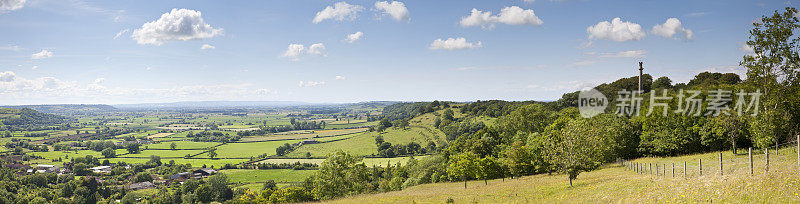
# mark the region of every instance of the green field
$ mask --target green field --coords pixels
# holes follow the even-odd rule
[[[302,182],[306,178],[312,175],[317,170],[303,170],[281,169],[256,170],[250,169],[229,169],[220,171],[228,176],[229,182],[238,183],[252,183],[265,182],[269,180],[273,180],[276,182]]]
[[[218,168],[226,164],[237,164],[248,161],[248,159],[180,159],[176,158],[174,159],[171,158],[167,159],[161,159],[162,163],[166,163],[172,160],[177,164],[189,164],[193,167],[201,167],[205,164],[209,167],[213,166]],[[118,162],[122,161],[128,163],[146,163],[150,159],[138,158],[112,158],[108,160],[111,162]]]
[[[344,140],[332,142],[306,145],[301,146],[286,156],[292,157],[304,157],[307,151],[309,153],[314,157],[324,157],[333,152],[340,150],[357,155],[370,155],[378,153],[374,138],[371,133],[358,133],[351,138]]]
[[[176,145],[176,149],[202,149],[214,146],[221,144],[222,143],[214,142],[203,142],[183,141],[169,141],[165,142],[161,142],[156,144],[149,144],[144,146],[148,148],[163,149],[171,149],[170,145],[174,142]]]
[[[276,154],[276,148],[286,143],[293,144],[302,140],[286,140],[284,141],[254,142],[252,143],[230,143],[217,147],[216,153],[218,154],[217,158],[243,158],[256,157],[263,154],[274,155]],[[209,158],[207,154],[201,154],[195,158]]]
[[[372,165],[381,166],[386,166],[388,161],[389,164],[395,165],[398,163],[406,164],[411,157],[398,157],[394,158],[365,158],[361,161],[367,166],[374,166]],[[302,163],[321,164],[326,159],[267,159],[258,163],[270,163],[275,164],[288,163],[292,164],[298,162]],[[422,159],[428,156],[418,156],[414,159]]]
[[[152,155],[159,156],[163,158],[166,157],[178,157],[183,158],[186,154],[193,155],[198,154],[206,150],[142,150],[140,153],[136,154],[130,154],[119,156],[122,157],[148,157]]]

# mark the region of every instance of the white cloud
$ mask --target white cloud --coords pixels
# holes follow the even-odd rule
[[[345,2],[336,2],[333,7],[328,6],[321,11],[317,12],[312,22],[316,24],[325,20],[330,19],[340,21],[348,20],[352,20],[356,18],[358,13],[364,9],[361,5],[351,5]]]
[[[37,65],[35,65],[30,68],[33,70],[38,69],[39,66]]]
[[[152,67],[149,66],[145,66],[145,70],[149,71],[152,70]]]
[[[631,51],[625,51],[613,53],[602,53],[599,55],[600,57],[613,58],[636,58],[645,56],[648,52],[644,50],[633,50]]]
[[[470,15],[462,18],[460,22],[459,22],[462,27],[480,26],[485,29],[492,29],[496,23],[501,23],[511,25],[526,25],[537,26],[543,24],[543,21],[537,17],[532,9],[528,9],[526,10],[516,6],[502,8],[498,15],[492,15],[492,12],[487,11],[485,12],[473,8]]]
[[[536,1],[534,0],[523,0],[524,2],[529,3],[533,3]]]
[[[317,43],[310,45],[307,50],[305,45],[299,44],[290,44],[287,49],[280,57],[289,59],[293,61],[298,61],[301,56],[305,54],[311,55],[326,56],[325,51],[326,49],[323,43]]]
[[[11,46],[0,47],[0,50],[17,51],[21,50],[21,47],[20,47],[16,45],[9,45]]]
[[[276,93],[276,92],[270,89],[259,89],[255,90],[255,92],[257,95],[265,95],[272,94]]]
[[[440,39],[436,39],[435,41],[430,44],[429,49],[434,50],[451,50],[468,49],[472,49],[481,47],[482,43],[480,41],[476,42],[467,42],[465,38],[461,37],[462,38],[449,38],[445,40]]]
[[[16,76],[17,75],[13,72],[9,71],[4,71],[6,72],[0,72],[0,82],[10,82],[15,80]]]
[[[682,23],[676,18],[668,18],[665,23],[660,25],[656,25],[652,28],[651,33],[666,38],[673,38],[673,36],[677,34],[681,36],[687,40],[693,40],[693,34],[692,30],[682,27]]]
[[[113,39],[117,39],[123,35],[124,34],[130,31],[130,29],[124,29],[120,31],[116,34],[115,35]]]
[[[211,49],[215,49],[216,47],[212,45],[208,44],[203,44],[200,49],[202,50]]]
[[[502,9],[497,19],[498,22],[507,24],[512,25],[527,25],[536,26],[540,25],[544,22],[537,17],[532,9],[525,10],[519,7],[515,6],[507,7]]]
[[[294,61],[296,61],[298,60],[300,55],[302,54],[305,49],[304,45],[300,44],[290,44],[287,49],[281,57],[288,58]]]
[[[374,3],[374,5],[377,10],[381,11],[385,14],[392,16],[395,20],[400,21],[409,21],[410,19],[409,12],[403,2],[396,1],[392,1],[390,4],[388,1],[379,1]]]
[[[134,30],[131,37],[136,40],[138,44],[146,44],[161,45],[165,42],[170,41],[184,41],[209,38],[223,34],[223,29],[219,28],[215,28],[204,22],[200,11],[184,9],[172,9],[169,13],[165,13],[157,20],[143,24],[141,28]]]
[[[336,78],[334,79],[339,80],[344,80],[347,78],[344,76],[338,75],[334,77]]]
[[[358,32],[351,34],[347,35],[345,41],[349,43],[353,43],[359,40],[363,37],[363,32],[359,31]]]
[[[747,53],[752,53],[754,52],[754,48],[746,44],[742,44],[740,48],[738,49],[741,51]]]
[[[599,39],[615,41],[619,42],[639,40],[645,37],[646,33],[642,29],[640,25],[635,23],[629,22],[624,22],[619,18],[614,18],[611,22],[605,21],[600,22],[593,26],[589,26],[586,31],[590,34],[589,39]]]
[[[567,64],[567,66],[574,67],[586,66],[594,64],[600,62],[599,60],[589,59],[585,60],[581,60]]]
[[[309,87],[318,86],[326,84],[326,82],[322,81],[299,81],[298,87]]]
[[[326,56],[324,52],[325,52],[326,49],[323,43],[317,43],[316,44],[312,44],[310,47],[309,45],[308,54],[314,55],[317,55]]]
[[[0,0],[0,11],[10,11],[17,10],[23,8],[25,3],[26,3],[26,0]]]
[[[32,54],[31,59],[43,59],[53,57],[53,53],[49,51],[45,50],[42,50],[42,51],[38,53]]]
[[[239,84],[218,84],[179,86],[159,88],[143,88],[107,87],[103,85],[105,79],[100,78],[84,83],[73,81],[66,81],[53,77],[42,77],[29,79],[14,75],[13,72],[0,72],[0,104],[27,104],[56,103],[54,101],[61,103],[126,103],[130,101],[147,102],[181,101],[216,100],[226,100],[232,98],[240,98],[248,100],[258,100],[273,99],[277,92],[262,87],[247,83]]]

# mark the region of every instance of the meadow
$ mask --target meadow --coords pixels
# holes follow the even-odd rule
[[[740,173],[721,176],[715,175],[685,178],[644,174],[637,174],[618,164],[609,164],[598,170],[580,174],[572,187],[569,186],[566,175],[550,175],[544,174],[511,179],[488,180],[488,186],[481,180],[468,181],[466,190],[463,182],[425,184],[411,187],[398,191],[374,194],[358,195],[327,202],[332,203],[443,203],[450,199],[457,203],[568,203],[579,202],[602,203],[689,203],[710,202],[733,203],[762,203],[766,201],[777,203],[800,203],[800,175],[796,159],[788,158],[775,162],[771,172],[761,172],[752,176]],[[713,157],[719,153],[711,153],[678,157],[641,159],[634,162],[659,161],[692,161],[699,157]]]
[[[316,170],[303,170],[281,169],[253,170],[255,169],[226,169],[219,172],[225,174],[229,177],[229,182],[236,183],[261,183],[265,182],[269,180],[273,180],[280,183],[295,182],[302,182],[302,181],[316,172]]]

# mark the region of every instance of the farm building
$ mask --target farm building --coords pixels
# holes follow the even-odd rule
[[[146,182],[133,183],[126,186],[127,189],[130,190],[140,190],[144,189],[155,188],[155,186],[153,183],[145,181]]]
[[[89,169],[91,170],[95,173],[110,173],[112,168],[110,167],[112,166],[99,166],[95,167]]]
[[[195,178],[200,178],[205,177],[214,174],[218,173],[217,172],[217,171],[211,168],[203,168],[193,171],[193,174]]]
[[[53,173],[58,171],[59,170],[58,166],[53,165],[49,165],[39,164],[36,167],[36,172],[39,173]]]

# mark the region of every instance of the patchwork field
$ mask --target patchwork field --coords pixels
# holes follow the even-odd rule
[[[293,144],[302,140],[287,140],[285,141],[255,142],[251,143],[230,143],[217,147],[216,153],[218,154],[217,158],[245,158],[256,157],[262,154],[275,155],[276,153],[276,148],[286,143]],[[208,154],[204,153],[195,157],[196,158],[209,158]]]
[[[149,144],[144,146],[151,149],[170,149],[171,144],[174,142],[176,145],[176,149],[203,149],[221,144],[222,143],[214,142],[203,142],[183,141],[174,141],[170,142],[162,142],[155,144]]]
[[[306,178],[312,175],[317,170],[302,170],[280,169],[257,170],[249,169],[229,169],[220,171],[228,176],[229,182],[238,183],[256,183],[265,182],[269,180],[273,180],[276,182],[302,182]]]

